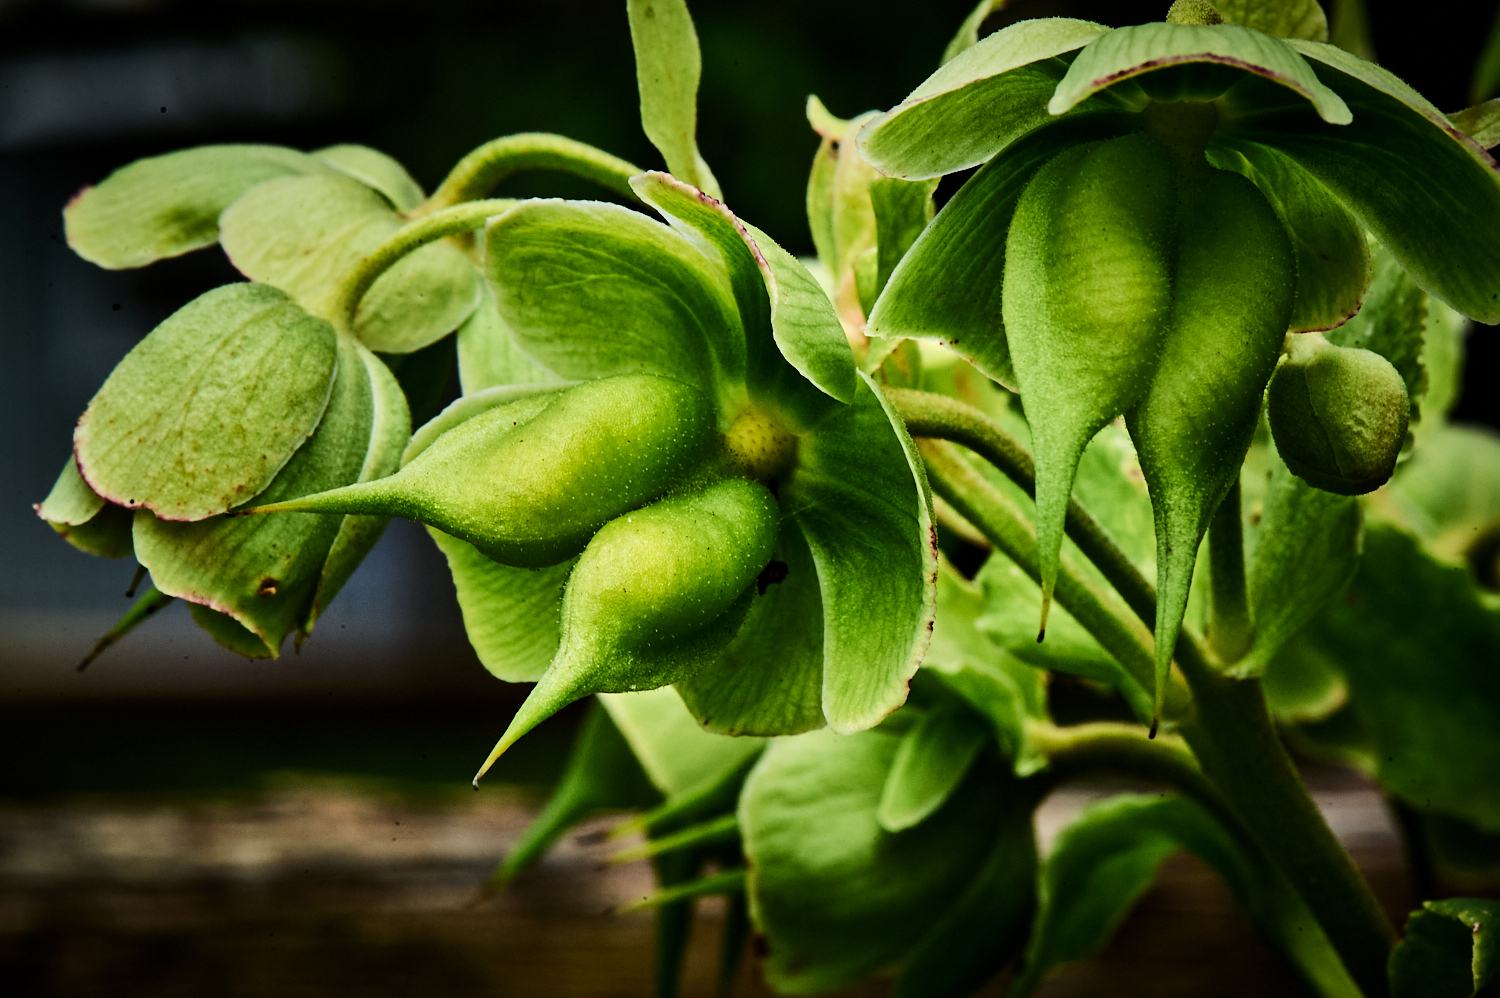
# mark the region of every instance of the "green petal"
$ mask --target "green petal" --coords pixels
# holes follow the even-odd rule
[[[581,379],[653,372],[699,386],[728,406],[738,400],[745,369],[745,339],[733,292],[723,273],[685,239],[666,226],[627,209],[597,202],[526,201],[488,224],[486,269],[501,315],[528,354],[564,378]]]
[[[941,807],[958,787],[981,749],[991,738],[986,726],[967,706],[939,706],[925,715],[903,736],[883,786],[876,817],[884,830],[898,832],[918,825]]]
[[[785,519],[782,524],[774,560],[786,566],[785,577],[756,596],[740,633],[720,660],[676,685],[683,700],[701,725],[715,732],[734,735],[790,735],[824,726],[822,699],[825,625],[816,565],[795,520]]]
[[[912,182],[882,177],[869,184],[869,196],[876,223],[877,272],[874,290],[877,296],[910,248],[932,220],[935,208],[932,196],[938,184],[936,179],[920,182]]]
[[[780,505],[802,530],[812,553],[822,594],[824,627],[823,712],[833,730],[844,733],[871,727],[904,703],[908,683],[927,649],[935,608],[936,542],[924,467],[900,420],[868,377],[861,374],[861,387],[852,405],[800,440],[798,468],[780,488]]]
[[[1325,331],[1341,325],[1360,309],[1370,278],[1370,259],[1367,241],[1356,219],[1333,197],[1332,193],[1291,158],[1271,147],[1242,141],[1229,150],[1211,146],[1209,153],[1217,167],[1237,171],[1255,183],[1277,214],[1291,238],[1297,266],[1297,288],[1289,332]]]
[[[286,635],[304,624],[315,598],[330,548],[338,535],[342,518],[302,514],[256,517],[215,517],[190,523],[162,521],[143,509],[136,514],[134,536],[137,558],[150,570],[154,584],[160,591],[226,614],[260,638],[273,658]],[[318,430],[256,499],[269,502],[301,496],[348,484],[360,475],[371,447],[371,431],[376,422],[368,370],[360,358],[358,343],[341,336],[338,376]]]
[[[1116,84],[1177,65],[1196,63],[1218,64],[1251,73],[1287,87],[1308,101],[1324,121],[1337,126],[1350,123],[1350,109],[1298,54],[1306,43],[1286,42],[1252,30],[1228,24],[1208,26],[1155,23],[1117,29],[1090,43],[1074,61],[1047,106],[1053,115],[1063,114],[1089,97]],[[1213,99],[1224,91],[1199,95],[1203,99]]]
[[[132,515],[128,509],[106,502],[89,488],[77,471],[76,460],[70,456],[52,489],[44,501],[34,506],[39,517],[47,521],[55,531],[76,548],[87,553],[110,558],[125,557],[133,552],[131,532]]]
[[[549,383],[557,381],[557,377],[525,353],[516,337],[499,313],[492,290],[484,283],[479,305],[458,329],[456,337],[457,362],[461,389],[465,396],[493,387],[522,384]]]
[[[874,308],[865,332],[872,337],[938,339],[994,380],[1012,387],[1015,383],[1001,315],[1001,287],[1009,222],[1018,198],[1037,168],[1063,149],[1078,142],[1121,134],[1136,126],[1131,116],[1116,111],[1082,115],[1038,129],[988,162],[953,196],[897,265]]]
[[[221,241],[234,266],[253,280],[281,287],[310,311],[338,324],[344,317],[334,315],[343,279],[402,225],[401,219],[377,191],[345,175],[285,178],[260,185],[230,206],[221,219]],[[352,330],[369,348],[389,353],[409,353],[429,345],[458,326],[478,305],[480,282],[472,264],[455,246],[436,241],[411,252],[382,275],[359,302]]]
[[[761,751],[766,743],[757,738],[728,738],[710,734],[701,728],[672,689],[665,687],[643,692],[598,695],[655,786],[668,798],[685,794],[717,784],[725,775],[743,766],[747,759]]]
[[[1453,126],[1473,140],[1476,144],[1488,150],[1500,143],[1500,99],[1491,99],[1486,102],[1446,116]]]
[[[1317,0],[1275,0],[1271,3],[1264,0],[1215,0],[1214,5],[1226,23],[1253,29],[1278,38],[1293,38],[1324,42],[1328,41],[1328,24],[1326,15]]]
[[[70,456],[46,498],[34,507],[39,517],[53,524],[74,525],[86,523],[106,507],[106,501],[91,489],[78,472],[75,458]]]
[[[339,171],[376,190],[384,196],[397,211],[410,211],[423,201],[425,195],[420,186],[397,160],[379,151],[366,146],[351,144],[338,144],[314,151],[311,155]]]
[[[979,31],[988,17],[1007,6],[1010,0],[981,0],[966,17],[944,51],[939,64],[944,65],[979,41]]]
[[[146,508],[173,520],[198,520],[243,504],[266,487],[318,425],[334,382],[336,335],[327,323],[310,315],[279,290],[265,285],[240,283],[212,290],[175,312],[122,359],[80,419],[74,438],[80,471],[96,493],[122,506]]]
[[[870,120],[861,130],[858,141],[861,155],[884,174],[908,180],[928,179],[982,164],[1014,141],[1048,120],[1047,102],[1068,68],[1059,57],[1076,50],[1110,31],[1102,25],[1062,17],[1021,21],[993,34],[944,65],[895,108]]]
[[[1385,244],[1420,287],[1468,315],[1486,323],[1500,320],[1500,246],[1490,235],[1500,229],[1500,182],[1494,161],[1423,98],[1389,72],[1330,46],[1290,41],[1310,61],[1319,78],[1346,100],[1355,113],[1353,124],[1334,129],[1277,108],[1236,121],[1223,136],[1230,144],[1241,138],[1273,146],[1290,156],[1324,185]]]
[[[223,210],[254,186],[277,177],[330,173],[331,168],[312,156],[284,147],[257,145],[204,146],[140,160],[117,170],[97,186],[82,189],[63,212],[68,243],[82,258],[108,269],[137,267],[213,244],[219,236],[218,219]]]
[[[696,31],[684,0],[628,0],[627,8],[636,63],[642,125],[646,135],[662,155],[671,174],[716,198],[722,198],[718,184],[698,149],[696,138],[697,111],[696,103],[701,71],[701,59]]]

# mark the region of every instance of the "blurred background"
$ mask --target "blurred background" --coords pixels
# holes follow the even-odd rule
[[[217,647],[173,604],[80,674],[74,665],[124,610],[133,564],[96,560],[73,550],[32,514],[68,455],[73,422],[116,362],[162,319],[202,291],[239,278],[216,247],[137,271],[103,272],[71,254],[63,239],[60,210],[74,192],[135,159],[205,142],[265,142],[309,149],[340,142],[369,144],[398,158],[429,191],[464,152],[495,136],[526,130],[562,132],[650,168],[662,165],[641,132],[624,0],[552,0],[542,3],[453,0],[0,0],[0,427],[0,737],[0,883],[48,886],[0,891],[0,990],[7,994],[198,994],[211,977],[217,993],[264,993],[247,978],[241,991],[217,970],[202,978],[150,977],[186,965],[163,928],[146,958],[139,947],[79,943],[76,908],[54,908],[57,883],[99,879],[85,843],[63,860],[26,852],[34,841],[114,842],[95,820],[121,800],[131,803],[142,883],[199,855],[198,874],[218,883],[252,868],[203,845],[215,824],[183,824],[183,803],[252,799],[311,838],[329,821],[385,829],[395,814],[450,807],[525,692],[490,679],[467,647],[443,560],[418,527],[395,521],[301,651],[274,661],[245,661]],[[972,4],[967,0],[697,0],[691,4],[704,52],[699,141],[733,208],[799,255],[812,254],[802,195],[816,140],[802,114],[809,93],[842,117],[895,104],[925,77]],[[1448,112],[1462,108],[1495,11],[1443,0],[1422,5],[1370,0],[1369,31],[1378,59]],[[431,910],[452,910],[519,829],[513,812],[469,803],[463,841],[444,854],[450,877]],[[577,713],[565,713],[507,757],[490,799],[533,804],[556,774]],[[1118,25],[1160,19],[1166,0],[1018,0],[987,23],[986,32],[1019,18],[1068,14]],[[1485,328],[1471,336],[1466,388],[1454,418],[1500,425],[1494,382],[1500,342]],[[597,197],[597,190],[564,176],[530,175],[513,179],[498,194]],[[304,993],[405,994],[404,985],[378,968]],[[486,993],[489,971],[425,978],[424,994]],[[308,855],[280,840],[268,854],[286,876]],[[364,854],[362,871],[404,869],[396,852]],[[580,911],[609,905],[575,884]],[[635,891],[638,882],[615,881],[600,890]],[[618,993],[641,993],[626,974]]]

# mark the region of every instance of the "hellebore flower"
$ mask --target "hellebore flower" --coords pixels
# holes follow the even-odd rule
[[[1368,228],[1424,290],[1481,322],[1500,320],[1500,182],[1494,160],[1425,99],[1387,71],[1312,37],[1279,37],[1223,20],[1206,1],[1179,0],[1165,22],[1116,29],[1063,17],[1018,22],[959,52],[897,107],[864,123],[858,141],[864,159],[886,175],[916,182],[979,166],[897,266],[870,316],[869,336],[939,338],[1020,396],[1034,435],[1045,626],[1067,502],[1082,448],[1105,423],[1123,414],[1151,492],[1158,545],[1157,704],[1184,612],[1197,551],[1211,516],[1237,478],[1286,334],[1331,329],[1358,311],[1369,279]],[[1323,25],[1310,21],[1291,30],[1316,37]]]
[[[547,200],[524,202],[488,222],[484,265],[494,299],[490,352],[515,355],[519,370],[484,358],[485,347],[471,343],[467,356],[500,380],[552,382],[479,386],[415,435],[402,470],[393,477],[257,509],[403,516],[427,523],[450,561],[468,630],[483,662],[501,679],[539,682],[484,767],[537,723],[582,695],[676,686],[691,711],[708,729],[737,734],[788,734],[828,725],[843,733],[870,727],[900,705],[926,646],[934,613],[936,550],[922,467],[901,422],[856,363],[833,308],[802,264],[713,198],[664,173],[635,176],[631,186],[667,223],[612,204]]]

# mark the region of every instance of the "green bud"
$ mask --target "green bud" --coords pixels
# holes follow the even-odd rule
[[[1387,359],[1369,350],[1334,346],[1318,333],[1288,335],[1284,355],[1272,378],[1268,395],[1268,415],[1276,447],[1291,471],[1318,489],[1344,495],[1360,495],[1374,490],[1391,478],[1408,429],[1409,401],[1403,378]]]
[[[704,393],[682,382],[652,375],[626,375],[589,381],[558,393],[525,398],[484,411],[442,434],[400,471],[389,477],[258,508],[250,512],[356,513],[398,516],[424,523],[468,542],[497,562],[522,568],[554,565],[578,554],[605,523],[664,494],[710,456],[718,440],[714,404]]]
[[[1021,195],[1007,237],[1001,311],[1017,382],[1031,429],[1036,467],[1037,524],[1043,591],[1042,626],[1044,630],[1057,570],[1066,508],[1080,456],[1091,437],[1144,394],[1158,363],[1171,300],[1172,280],[1171,254],[1177,185],[1169,152],[1154,138],[1141,134],[1073,147],[1043,165]]]
[[[475,777],[475,782],[506,749],[532,728],[568,704],[592,693],[655,689],[681,680],[714,661],[734,638],[756,593],[756,578],[772,558],[779,532],[780,511],[767,487],[743,478],[730,478],[699,491],[672,496],[611,521],[591,541],[572,572],[563,597],[560,646],[553,661]]]

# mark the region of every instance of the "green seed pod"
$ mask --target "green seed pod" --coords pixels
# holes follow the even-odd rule
[[[756,579],[772,558],[779,531],[780,513],[775,499],[763,484],[733,477],[698,491],[672,496],[611,521],[595,535],[572,572],[563,597],[560,644],[556,656],[476,776],[475,781],[521,736],[569,703],[592,693],[654,689],[684,679],[718,657],[735,635],[756,593]]]
[[[1295,294],[1296,272],[1290,240],[1271,207],[1251,182],[1237,174],[1206,169],[1185,180],[1181,202],[1171,322],[1160,365],[1144,397],[1125,416],[1153,502],[1157,541],[1156,708],[1158,718],[1172,654],[1185,610],[1198,549],[1213,514],[1237,478],[1257,422],[1265,385],[1274,370]]]
[[[1406,436],[1409,419],[1409,400],[1403,379],[1388,360],[1369,350],[1335,346],[1315,332],[1286,337],[1286,352],[1271,381],[1268,396],[1268,415],[1277,450],[1291,471],[1316,488],[1343,495],[1359,495],[1375,490],[1391,477]]]
[[[470,543],[497,562],[522,568],[557,564],[579,553],[603,524],[662,495],[707,458],[718,440],[714,405],[704,393],[681,382],[652,375],[625,375],[586,382],[556,394],[526,398],[487,410],[444,433],[403,468],[390,477],[257,508],[251,512],[359,513],[398,516],[424,523]]]
[[[1142,396],[1157,365],[1171,300],[1171,247],[1176,204],[1176,178],[1169,154],[1157,140],[1140,133],[1117,139],[1072,147],[1041,168],[1021,195],[1007,237],[1001,308],[1017,381],[1031,428],[1036,469],[1037,526],[1043,590],[1042,631],[1045,625],[1058,566],[1066,506],[1082,451],[1092,436]]]

